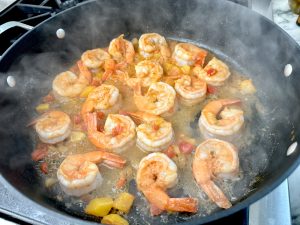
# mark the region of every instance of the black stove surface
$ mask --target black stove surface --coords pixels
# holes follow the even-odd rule
[[[19,0],[14,2],[11,6],[0,12],[0,25],[9,21],[18,21],[32,26],[36,26],[43,21],[59,12],[71,7],[79,3],[88,0]],[[15,208],[16,204],[20,204],[19,199],[12,196],[8,198],[9,202],[4,200],[10,193],[2,187],[0,182],[0,196],[5,197],[0,200],[0,217],[19,224],[29,224],[24,221],[33,221],[48,224],[49,221],[55,221],[55,219],[51,217],[47,219],[47,215],[43,215],[43,217],[38,216],[36,212],[40,209],[34,209],[35,213],[30,213],[23,211],[26,204],[24,201],[24,206],[19,208],[19,211]],[[26,32],[26,30],[19,28],[14,28],[4,32],[4,34],[0,35],[0,56],[5,52],[10,45]],[[218,220],[207,224],[210,225],[229,224],[244,225],[248,225],[249,223],[248,209],[244,209],[223,219]],[[247,7],[251,6],[251,0],[229,0]],[[13,213],[17,211],[19,214]]]

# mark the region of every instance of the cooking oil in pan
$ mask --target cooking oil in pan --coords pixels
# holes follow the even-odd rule
[[[99,167],[104,180],[103,184],[91,193],[80,198],[75,198],[67,196],[62,192],[57,182],[56,175],[57,170],[60,164],[65,157],[70,154],[87,152],[97,149],[85,138],[78,142],[73,142],[68,139],[61,143],[54,145],[49,148],[49,153],[45,160],[48,165],[48,174],[41,174],[51,195],[49,197],[55,199],[60,205],[64,205],[66,210],[81,216],[86,217],[84,213],[84,207],[92,198],[108,196],[116,197],[119,192],[126,191],[133,193],[136,197],[133,208],[127,216],[130,224],[144,224],[173,223],[211,214],[219,209],[216,205],[211,202],[195,182],[192,172],[192,164],[193,154],[183,156],[174,160],[178,167],[178,185],[168,191],[171,196],[176,197],[187,196],[194,197],[199,199],[199,209],[197,214],[177,213],[172,214],[168,213],[164,213],[160,216],[152,217],[149,214],[149,207],[148,203],[141,193],[137,191],[135,183],[136,171],[140,161],[146,154],[134,145],[130,148],[121,154],[127,161],[126,171],[128,183],[124,190],[117,190],[115,187],[120,175],[120,170],[108,168],[102,165]],[[268,126],[260,127],[257,115],[265,115],[257,111],[264,111],[263,106],[255,94],[241,94],[240,86],[242,81],[249,79],[239,72],[231,69],[231,76],[222,87],[218,87],[216,92],[209,94],[205,100],[197,105],[190,107],[179,105],[176,113],[166,120],[171,122],[174,130],[176,139],[183,136],[193,139],[197,146],[206,138],[198,127],[198,121],[201,111],[205,104],[212,100],[222,98],[237,98],[241,99],[245,118],[245,124],[242,130],[239,134],[227,138],[227,140],[234,144],[239,151],[240,165],[240,172],[238,177],[234,180],[228,180],[216,179],[215,182],[221,189],[233,204],[247,195],[251,190],[251,186],[255,181],[257,176],[264,171],[268,163],[268,157],[271,153],[262,148],[256,139],[258,131],[261,137],[267,138],[272,134]],[[82,101],[74,99],[70,101],[56,101],[51,103],[51,107],[61,110],[72,116],[80,113]],[[118,87],[122,96],[123,106],[122,110],[127,111],[136,111],[137,109],[134,104],[132,91],[128,88],[121,84],[112,82]],[[175,41],[169,41],[170,47],[174,49]],[[211,54],[207,58],[213,58]]]

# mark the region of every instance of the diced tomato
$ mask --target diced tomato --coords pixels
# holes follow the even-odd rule
[[[97,119],[102,120],[105,118],[105,114],[103,112],[99,111],[95,114],[97,115]]]
[[[121,176],[117,182],[116,184],[116,188],[118,189],[122,189],[125,185],[127,181],[126,177],[125,176]]]
[[[153,204],[150,204],[150,210],[151,216],[157,216],[159,215],[164,211],[160,209]]]
[[[213,68],[210,68],[206,70],[206,72],[208,76],[212,76],[216,74],[217,72],[217,70]]]
[[[199,51],[199,55],[198,55],[195,63],[196,65],[200,65],[202,67],[205,61],[205,59],[207,55],[207,51],[203,50],[200,52]]]
[[[173,146],[172,145],[170,146],[164,151],[162,152],[165,154],[170,158],[174,158],[176,155],[176,153]]]
[[[77,114],[78,115],[74,115],[73,118],[73,120],[74,124],[78,124],[77,125],[81,123],[81,116]]]
[[[40,166],[41,171],[45,174],[48,174],[48,164],[46,162],[42,162]]]
[[[102,82],[101,78],[95,77],[93,77],[91,84],[93,86],[99,86],[103,83]]]
[[[179,149],[182,153],[186,154],[190,154],[195,148],[195,146],[194,145],[190,143],[185,141],[181,141],[179,144]]]
[[[217,90],[217,88],[212,86],[207,85],[207,92],[210,94],[215,94]]]
[[[38,161],[44,158],[47,154],[48,153],[48,149],[47,145],[38,145],[36,149],[31,153],[32,160],[34,161]]]
[[[53,102],[55,99],[53,95],[49,93],[49,94],[43,97],[43,102],[46,103]]]

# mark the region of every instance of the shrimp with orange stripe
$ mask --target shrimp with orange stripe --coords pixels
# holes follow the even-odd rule
[[[194,176],[197,182],[200,187],[207,195],[212,201],[220,207],[226,209],[231,207],[231,203],[220,188],[213,182],[213,178],[217,177],[224,178],[235,178],[239,171],[239,161],[238,154],[236,149],[233,145],[228,142],[216,139],[208,139],[202,143],[198,146],[194,155],[193,164],[192,168]]]
[[[100,132],[98,129],[97,113],[88,113],[86,117],[87,121],[87,127],[88,137],[91,143],[100,148],[115,152],[121,152],[130,147],[134,143],[135,133],[135,128],[136,128],[135,124],[130,117],[124,115],[114,114],[109,114],[106,119],[103,128]]]
[[[167,195],[166,190],[176,185],[178,181],[177,176],[177,167],[175,163],[166,155],[162,153],[151,153],[145,157],[141,160],[138,169],[136,179],[138,189],[144,194],[146,198],[152,206],[164,211],[164,210],[178,212],[189,212],[193,213],[197,212],[198,208],[198,200],[194,198],[187,197],[177,198],[172,198]]]
[[[115,154],[99,150],[86,153],[67,156],[63,161],[59,167],[57,173],[57,177],[59,181],[61,187],[64,192],[69,195],[74,196],[81,196],[90,192],[94,190],[98,187],[103,183],[103,178],[100,173],[97,164],[103,163],[111,167],[118,168],[122,168],[126,165],[126,160]]]
[[[128,115],[139,125],[136,129],[137,135],[137,146],[142,150],[148,152],[154,152],[161,151],[167,148],[173,142],[175,137],[173,129],[171,123],[158,116],[143,112],[124,112]]]

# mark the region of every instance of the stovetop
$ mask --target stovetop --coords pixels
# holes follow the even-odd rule
[[[262,224],[283,225],[291,225],[288,185],[287,180],[265,197],[246,209],[220,220],[208,224],[211,225],[223,224],[252,225]],[[35,26],[46,19],[65,9],[75,5],[86,0],[10,0],[0,0],[0,24],[10,21],[18,21],[30,25]],[[73,224],[76,222],[62,221],[52,215],[47,214],[39,207],[34,204],[29,200],[20,195],[16,195],[12,194],[9,187],[5,187],[2,181],[3,179],[0,174],[0,217],[17,223],[40,224]],[[269,6],[271,0],[229,0],[250,8],[270,18]],[[5,31],[4,35],[0,35],[0,57],[11,44],[27,31],[20,28]]]

